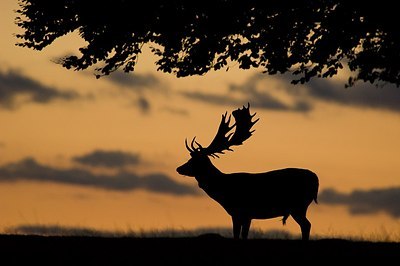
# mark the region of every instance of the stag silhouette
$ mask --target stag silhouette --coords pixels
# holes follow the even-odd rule
[[[300,225],[303,240],[309,240],[311,225],[306,216],[308,207],[314,199],[316,204],[319,184],[318,176],[308,169],[290,168],[282,169],[261,173],[234,173],[226,174],[217,169],[212,163],[209,157],[217,158],[227,150],[232,151],[231,146],[240,145],[251,136],[255,130],[250,130],[259,119],[252,121],[255,114],[250,115],[250,104],[246,107],[231,112],[236,122],[230,127],[231,115],[227,118],[227,113],[222,115],[222,119],[215,137],[209,146],[204,148],[193,137],[190,148],[186,138],[185,143],[191,157],[188,162],[177,168],[178,174],[194,177],[198,182],[199,187],[203,189],[209,196],[220,204],[232,218],[234,239],[238,239],[241,235],[242,239],[247,239],[252,219],[266,219],[283,216],[282,222],[284,226],[289,215]]]

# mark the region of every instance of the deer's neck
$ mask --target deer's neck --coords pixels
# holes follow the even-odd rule
[[[216,181],[220,179],[220,177],[226,175],[211,163],[210,165],[208,165],[202,169],[202,171],[195,176],[195,177],[198,182],[200,188],[204,189]]]

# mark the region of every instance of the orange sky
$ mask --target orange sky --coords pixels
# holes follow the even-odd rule
[[[86,155],[96,150],[125,152],[139,155],[141,162],[126,169],[140,175],[161,173],[178,182],[198,190],[202,196],[167,195],[143,189],[124,191],[59,183],[30,181],[0,182],[0,230],[23,224],[55,224],[63,226],[80,226],[111,230],[130,230],[230,226],[230,218],[220,206],[202,193],[193,179],[180,176],[175,172],[175,168],[190,158],[183,141],[194,136],[204,145],[211,141],[215,133],[222,113],[233,110],[241,106],[221,102],[221,98],[246,104],[248,95],[267,92],[290,109],[301,99],[313,107],[308,111],[274,110],[262,105],[262,101],[252,104],[260,120],[255,126],[256,132],[244,145],[212,162],[224,172],[243,171],[258,172],[287,167],[307,168],[317,173],[320,179],[320,192],[328,188],[348,193],[358,189],[364,190],[394,188],[400,187],[400,140],[400,110],[385,102],[385,97],[376,107],[362,100],[354,91],[363,89],[376,92],[375,88],[355,88],[345,89],[341,78],[320,83],[329,86],[339,94],[354,100],[346,102],[339,95],[329,99],[300,86],[289,86],[285,78],[268,77],[255,70],[244,71],[231,66],[229,71],[212,72],[200,77],[179,78],[156,71],[153,56],[146,49],[141,56],[133,80],[103,78],[96,80],[91,71],[79,72],[65,69],[54,63],[54,59],[77,50],[83,43],[76,34],[64,37],[40,52],[14,46],[17,41],[13,34],[19,31],[13,20],[15,15],[12,10],[17,8],[16,1],[6,0],[0,2],[0,80],[12,76],[32,80],[44,87],[63,92],[75,92],[76,97],[68,100],[59,97],[44,103],[38,103],[22,93],[15,96],[10,107],[0,100],[0,168],[12,163],[17,163],[30,156],[38,164],[54,169],[83,169],[98,174],[114,174],[119,170],[94,167],[84,167],[72,158]],[[311,235],[340,235],[369,236],[379,233],[399,237],[399,217],[383,208],[373,213],[356,215],[349,213],[349,206],[330,205],[321,201],[319,205],[311,204],[309,216],[313,226]],[[277,218],[266,221],[256,221],[253,226],[264,229],[283,229],[298,234],[300,230],[291,218],[285,228]],[[201,94],[207,99],[200,100],[195,97]],[[385,89],[378,93],[394,93]]]

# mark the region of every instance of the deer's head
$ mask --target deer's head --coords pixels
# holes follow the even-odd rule
[[[231,114],[227,119],[227,113],[223,114],[217,133],[210,145],[206,147],[204,147],[196,141],[196,137],[194,137],[189,147],[189,145],[186,138],[185,141],[185,145],[190,154],[191,157],[189,161],[177,168],[177,172],[182,175],[193,176],[206,175],[212,173],[212,171],[216,169],[212,164],[209,157],[219,158],[219,154],[224,154],[224,151],[233,151],[230,146],[240,145],[251,136],[255,130],[251,130],[252,126],[260,119],[253,121],[252,120],[256,113],[252,115],[250,113],[250,104],[246,107],[240,108],[232,112],[235,121],[234,125],[230,125],[231,119]]]

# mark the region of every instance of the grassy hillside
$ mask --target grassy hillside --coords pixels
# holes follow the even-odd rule
[[[323,239],[306,242],[299,240],[271,240],[265,239],[235,240],[212,234],[195,237],[178,237],[174,238],[158,237],[153,238],[121,237],[40,236],[26,235],[0,235],[0,250],[1,265],[289,265],[333,265],[347,264],[351,261],[359,263],[369,263],[398,262],[400,258],[400,243],[380,242],[363,242],[333,239]]]

